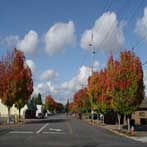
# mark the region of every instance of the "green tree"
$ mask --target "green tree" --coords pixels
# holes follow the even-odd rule
[[[37,96],[33,96],[32,101],[33,99],[33,102],[37,105],[42,105],[42,101],[41,94],[39,92]]]
[[[67,103],[65,105],[65,112],[68,113],[69,111],[69,99],[67,99]]]
[[[32,99],[30,99],[27,104],[28,110],[32,112],[36,112],[37,108],[35,103],[34,103]]]

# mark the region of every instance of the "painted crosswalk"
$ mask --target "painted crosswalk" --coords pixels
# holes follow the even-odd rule
[[[8,133],[13,134],[54,134],[61,135],[59,134],[64,134],[66,133],[62,130],[64,129],[58,128],[50,128],[46,131],[42,131],[46,129],[49,124],[47,124],[49,123],[45,124],[40,128],[36,131],[12,131]]]

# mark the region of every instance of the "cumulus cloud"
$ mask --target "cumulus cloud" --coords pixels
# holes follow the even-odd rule
[[[9,36],[8,36],[0,40],[0,43],[7,46],[8,48],[12,48],[12,49],[16,47],[16,46],[19,41],[19,36],[15,35],[11,35]]]
[[[90,67],[82,66],[79,71],[77,75],[76,76],[72,78],[72,80],[64,82],[61,86],[61,88],[65,89],[66,92],[65,95],[68,94],[66,95],[72,96],[74,93],[76,91],[82,87],[87,85],[88,78],[91,74],[91,69]]]
[[[82,87],[85,87],[87,84],[88,77],[91,75],[91,68],[83,65],[84,66],[81,66],[77,74],[78,75],[76,75],[70,80],[65,82],[60,85],[56,85],[50,81],[45,81],[38,84],[34,87],[34,94],[40,93],[44,95],[44,96],[49,95],[51,95],[58,101],[65,103],[67,102],[67,99],[72,97],[74,93]]]
[[[144,10],[144,16],[142,18],[138,19],[136,25],[135,32],[141,36],[141,37],[146,39],[147,41],[147,6]]]
[[[16,46],[17,48],[21,50],[25,53],[33,53],[37,50],[36,49],[38,42],[39,41],[37,32],[36,32],[32,30],[30,30],[24,37],[21,41],[20,39]]]
[[[66,46],[69,46],[74,44],[76,39],[75,32],[75,27],[73,22],[71,21],[67,22],[69,23],[57,23],[52,26],[45,35],[45,38],[44,39],[46,52],[51,55],[55,54],[56,53],[62,52]]]
[[[101,50],[105,52],[114,52],[118,50],[123,46],[124,40],[123,28],[124,24],[122,22],[120,23],[118,22],[116,14],[113,12],[106,12],[100,17],[96,20],[94,26],[90,29],[86,30],[83,34],[81,40],[81,47],[88,50],[92,50],[93,48],[96,50]],[[92,47],[89,46],[90,43],[92,43]],[[93,40],[92,38],[93,35]]]
[[[30,67],[31,71],[34,72],[36,71],[36,64],[31,60],[26,60],[26,64]]]
[[[41,74],[40,79],[43,80],[47,80],[45,81],[49,80],[52,80],[56,78],[58,74],[57,73],[57,72],[51,69],[45,71]]]
[[[57,98],[58,90],[50,81],[48,82],[44,82],[37,84],[34,88],[34,90],[33,94],[36,94],[41,93],[43,96],[44,97],[48,95],[51,95],[55,98]]]

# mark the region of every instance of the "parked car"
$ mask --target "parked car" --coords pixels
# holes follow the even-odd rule
[[[36,117],[40,119],[43,118],[44,118],[44,114],[41,112],[39,113],[37,113]]]

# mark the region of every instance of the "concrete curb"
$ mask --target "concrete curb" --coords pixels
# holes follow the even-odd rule
[[[23,122],[16,122],[18,123],[10,124],[4,124],[0,125],[0,129],[15,128],[14,127],[20,126],[24,124]]]
[[[111,129],[107,127],[104,126],[106,125],[101,125],[97,123],[93,123],[93,122],[86,120],[82,120],[85,122],[91,125],[99,127],[107,130],[115,134],[128,138],[139,142],[146,143],[147,143],[147,136],[145,137],[141,137],[129,136],[123,133],[117,131],[113,129]]]

